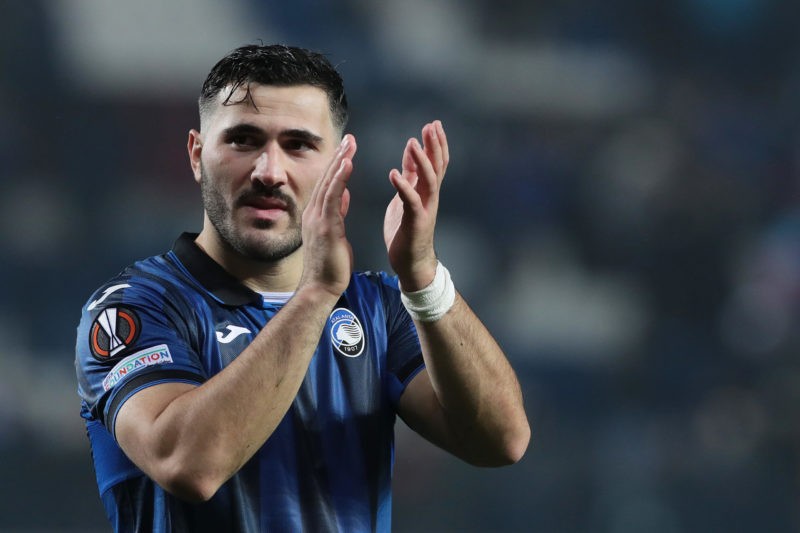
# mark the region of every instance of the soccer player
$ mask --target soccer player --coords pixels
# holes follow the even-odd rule
[[[239,47],[216,64],[205,81],[199,101],[200,129],[188,132],[188,156],[203,199],[204,219],[200,234],[182,234],[169,252],[137,262],[100,287],[84,306],[77,336],[76,363],[80,395],[102,501],[115,531],[195,532],[274,531],[386,531],[390,530],[393,427],[397,415],[428,440],[474,465],[497,466],[518,462],[529,444],[530,432],[516,376],[497,343],[457,292],[446,268],[436,259],[434,235],[440,188],[449,159],[447,137],[439,120],[423,126],[420,140],[410,138],[403,151],[401,168],[388,172],[396,194],[387,207],[383,230],[389,261],[395,274],[352,271],[352,251],[345,230],[356,138],[344,133],[348,111],[341,77],[321,54],[290,46],[252,46]]]

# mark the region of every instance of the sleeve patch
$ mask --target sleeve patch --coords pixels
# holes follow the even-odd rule
[[[125,307],[118,306],[104,309],[100,312],[91,325],[89,342],[91,352],[95,359],[102,362],[110,361],[114,356],[121,355],[121,352],[132,345],[138,337],[141,329],[139,317],[133,310]]]
[[[126,376],[149,366],[174,363],[172,357],[166,344],[162,344],[157,346],[140,351],[126,357],[114,366],[112,370],[107,374],[102,383],[104,391],[108,391],[117,383]]]

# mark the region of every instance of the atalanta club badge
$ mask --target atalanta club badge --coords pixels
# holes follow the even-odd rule
[[[91,325],[89,343],[91,352],[95,359],[102,362],[107,362],[122,352],[136,341],[140,332],[140,320],[134,311],[125,307],[110,307],[102,310]]]
[[[358,357],[363,352],[365,345],[365,337],[363,329],[358,319],[350,310],[343,308],[336,308],[329,317],[330,332],[330,336],[333,347],[341,354],[347,357]]]

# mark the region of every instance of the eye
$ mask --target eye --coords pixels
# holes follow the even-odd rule
[[[284,143],[284,149],[289,150],[287,151],[301,152],[315,149],[315,145],[307,140],[303,139],[287,139]]]
[[[253,135],[245,134],[234,134],[229,137],[228,142],[233,145],[239,147],[250,147],[258,145],[258,141]]]

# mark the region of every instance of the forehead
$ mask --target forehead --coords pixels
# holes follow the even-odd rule
[[[308,129],[321,136],[331,135],[334,129],[327,96],[324,90],[310,85],[284,86],[274,86],[251,83],[249,87],[250,97],[247,97],[247,87],[238,87],[230,97],[227,103],[223,103],[228,98],[230,87],[224,89],[216,96],[216,104],[207,120],[211,129],[223,129],[242,122],[255,123],[266,129],[273,128],[297,128]]]

